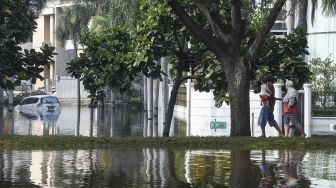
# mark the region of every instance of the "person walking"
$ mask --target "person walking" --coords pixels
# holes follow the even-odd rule
[[[261,137],[266,137],[265,128],[267,123],[267,121],[270,126],[275,128],[278,131],[279,135],[279,136],[283,136],[283,134],[280,128],[274,118],[274,109],[275,101],[277,100],[281,100],[280,98],[276,98],[274,95],[275,90],[273,85],[274,79],[272,75],[271,74],[267,74],[261,79],[262,83],[266,83],[267,89],[269,92],[269,96],[265,99],[266,98],[262,98],[261,102],[262,106],[259,117],[258,122],[258,124],[261,128],[262,133]]]
[[[298,94],[297,90],[293,87],[293,81],[289,80],[286,81],[287,92],[283,100],[284,118],[285,137],[288,137],[289,135],[289,128],[290,128],[289,124],[290,122],[292,123],[292,127],[296,127],[298,128],[300,132],[302,137],[305,137],[306,135],[304,132],[303,128],[299,122],[298,121]]]

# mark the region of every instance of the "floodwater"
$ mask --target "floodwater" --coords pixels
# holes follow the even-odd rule
[[[5,108],[3,110],[3,114],[0,113],[0,134],[31,135],[64,135],[87,136],[100,137],[104,136],[113,137],[117,137],[162,136],[163,124],[163,115],[159,111],[157,124],[152,129],[149,125],[145,114],[141,107],[132,105],[121,104],[113,108],[109,105],[92,109],[88,107],[66,106],[61,106],[60,110],[52,111],[46,111],[41,113],[35,112],[24,113],[16,111],[10,112]],[[205,123],[201,124],[193,124],[192,129],[193,135],[208,136],[227,136],[230,134],[229,127],[225,127],[225,129],[211,129],[209,123]],[[175,114],[172,123],[170,134],[172,136],[187,136],[187,121],[184,114]]]
[[[3,120],[4,118],[2,134],[29,135],[63,135],[86,136],[140,136],[144,134],[142,132],[144,123],[142,110],[126,105],[119,105],[115,108],[112,108],[106,104],[105,108],[90,108],[85,106],[80,108],[76,106],[61,106],[60,110],[38,113],[39,112],[24,113],[16,111],[9,112],[4,108]]]
[[[116,149],[68,150],[57,151],[35,150],[0,150],[0,187],[119,187],[231,187],[235,188],[264,187],[314,187],[318,188],[336,187],[336,151],[308,151],[286,150],[254,150],[250,151],[210,150],[186,150],[182,149],[148,148],[139,149],[131,148]]]
[[[16,150],[10,149],[0,150],[0,187],[126,187],[231,187],[235,188],[258,187],[336,187],[336,150],[311,151],[291,150],[247,150],[243,151],[231,150],[196,150],[169,148],[114,148],[112,149],[71,150]],[[37,113],[20,113],[16,111],[8,112],[6,108],[0,115],[0,135],[66,135],[104,137],[160,136],[162,129],[162,113],[158,119],[158,129],[148,128],[146,116],[139,107],[127,105],[118,105],[115,109],[107,105],[103,108],[91,109],[87,107],[82,108],[62,106],[60,111]],[[177,113],[174,118],[170,134],[174,136],[187,136],[187,120]],[[229,128],[213,130],[208,125],[194,126],[192,132],[210,136],[229,135]]]

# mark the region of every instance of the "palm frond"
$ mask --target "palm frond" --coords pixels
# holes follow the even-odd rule
[[[72,6],[66,7],[62,7],[61,15],[61,19],[59,27],[57,28],[56,35],[62,46],[64,47],[66,40],[72,39],[74,41],[79,41],[82,34],[88,31],[88,26],[89,22],[93,15],[93,13],[91,9],[91,7],[77,4]]]
[[[312,5],[311,16],[311,21],[312,25],[314,25],[315,17],[315,13],[318,6],[318,0],[311,0]]]
[[[334,0],[323,0],[322,3],[322,9],[323,13],[329,16],[336,15],[336,1]]]

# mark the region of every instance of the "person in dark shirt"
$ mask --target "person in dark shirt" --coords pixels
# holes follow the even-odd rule
[[[279,136],[283,136],[283,134],[280,128],[274,118],[274,109],[275,101],[277,100],[281,100],[280,98],[276,98],[274,95],[275,90],[273,85],[274,79],[272,75],[268,74],[262,78],[262,81],[265,81],[270,94],[267,100],[262,100],[262,107],[259,115],[258,124],[261,128],[262,133],[261,137],[266,137],[265,130],[265,128],[267,123],[267,121],[270,126],[275,128],[278,131],[279,135]]]

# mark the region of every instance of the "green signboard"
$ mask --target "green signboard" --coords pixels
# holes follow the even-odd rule
[[[210,129],[226,129],[227,125],[226,122],[215,121],[211,121],[210,124]]]

